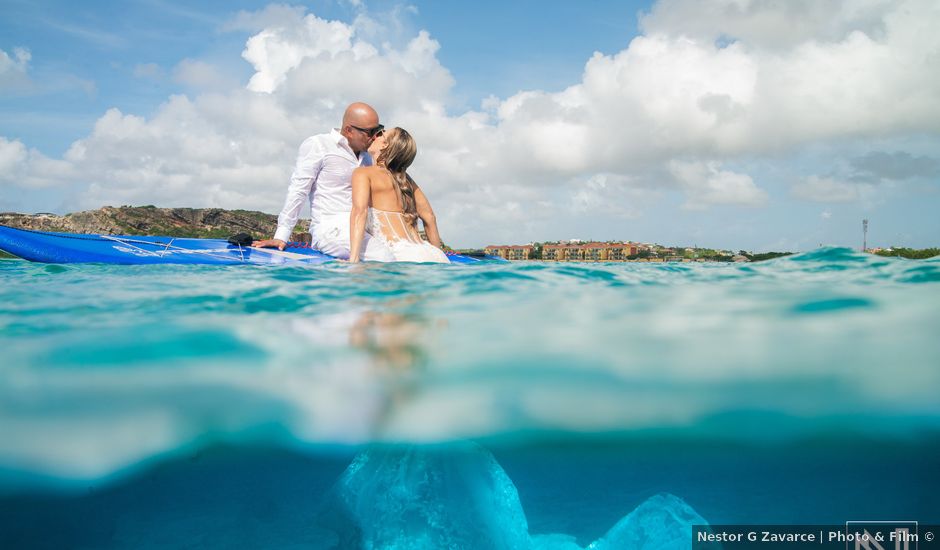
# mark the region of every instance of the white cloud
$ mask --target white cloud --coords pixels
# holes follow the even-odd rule
[[[660,196],[656,190],[639,187],[629,178],[612,174],[595,174],[582,183],[573,186],[570,203],[574,212],[583,215],[609,214],[616,218],[627,219],[639,217],[646,206]]]
[[[843,40],[852,32],[859,31],[873,37],[882,36],[885,31],[884,18],[894,8],[892,0],[832,0],[821,2],[814,0],[790,0],[783,2],[772,0],[711,0],[707,2],[696,0],[659,0],[640,20],[641,27],[648,34],[662,34],[683,35],[704,42],[739,40],[753,47],[783,49],[811,41],[837,42]]]
[[[228,85],[214,65],[185,59],[176,67],[175,78],[202,91],[191,96],[172,96],[148,119],[109,109],[89,136],[76,142],[61,160],[89,190],[82,192],[82,206],[96,207],[106,202],[253,208],[278,211],[296,150],[303,137],[335,127],[347,102],[364,99],[377,107],[384,123],[409,128],[420,146],[413,173],[436,205],[446,240],[469,244],[528,227],[533,231],[516,239],[538,237],[538,230],[594,207],[625,205],[614,216],[640,215],[629,206],[665,187],[685,195],[685,209],[717,205],[760,206],[771,200],[750,175],[723,168],[799,150],[810,143],[940,132],[940,32],[940,6],[928,0],[782,3],[768,0],[723,0],[706,4],[691,0],[660,0],[641,21],[645,33],[611,56],[597,53],[586,62],[581,80],[557,93],[529,89],[507,98],[488,98],[480,111],[448,112],[455,80],[438,58],[439,42],[424,30],[391,44],[378,41],[374,18],[362,10],[351,23],[325,20],[298,7],[272,5],[258,12],[240,12],[225,28],[251,31],[241,55],[255,70],[247,84]],[[812,176],[792,187],[793,197],[812,201],[856,200],[861,190],[853,184]],[[26,160],[24,171],[37,170],[42,162]],[[387,27],[402,32],[409,27],[390,20]]]
[[[895,152],[891,153],[880,151],[872,151],[851,160],[851,165],[856,171],[856,177],[878,180],[903,180],[919,178],[933,178],[940,175],[940,159],[929,156],[916,156],[903,152]]]
[[[9,140],[0,135],[0,184],[5,184],[22,188],[37,188],[50,187],[67,183],[74,174],[72,165],[64,160],[50,159],[34,149],[30,150],[19,140]]]
[[[829,177],[814,176],[810,176],[795,184],[791,189],[791,194],[795,197],[809,201],[834,203],[845,202],[853,202],[862,198],[863,192],[870,189],[870,185],[845,182]],[[824,211],[823,218],[829,218]]]
[[[206,91],[210,90],[221,91],[230,90],[238,86],[238,82],[215,66],[206,62],[192,59],[184,59],[174,68],[174,81],[193,89]]]
[[[283,4],[271,4],[258,11],[239,11],[236,16],[222,26],[221,31],[246,31],[254,33],[270,28],[275,29],[293,24],[305,16],[306,10],[303,6],[290,6]]]
[[[31,59],[31,52],[27,49],[18,47],[13,49],[13,54],[12,56],[0,48],[0,94],[7,93],[20,93],[25,91],[32,87],[32,83],[28,75],[29,63]]]
[[[674,160],[669,163],[669,170],[685,191],[687,199],[682,208],[693,210],[701,210],[710,205],[721,204],[748,206],[763,206],[767,200],[767,192],[757,187],[750,176],[721,169],[719,162],[690,162]]]
[[[264,98],[244,93],[235,97],[206,94],[193,101],[184,96],[173,96],[150,121],[111,109],[99,120],[90,136],[73,144],[64,159],[94,177],[88,191],[82,199],[82,206],[149,202],[172,205],[231,206],[254,203],[255,208],[273,209],[284,197],[265,196],[264,192],[272,183],[279,187],[285,180],[293,152],[284,139],[282,124],[290,128],[281,109]]]
[[[315,59],[322,56],[331,59],[341,54],[351,54],[353,62],[374,53],[374,48],[361,43],[354,46],[352,40],[355,30],[350,26],[338,21],[328,21],[311,14],[300,17],[301,13],[295,10],[285,11],[278,9],[261,13],[262,18],[278,17],[278,24],[263,29],[249,39],[242,54],[243,58],[254,66],[255,72],[248,85],[249,91],[272,92],[285,81],[289,72],[296,68],[306,59]]]
[[[27,49],[18,47],[13,49],[12,56],[0,48],[0,96],[6,95],[19,96],[44,94],[77,89],[81,90],[91,97],[96,93],[96,83],[57,69],[41,68],[37,71],[30,65],[33,60],[31,52]]]
[[[834,41],[808,38],[783,51],[763,49],[743,40],[725,47],[666,26],[656,26],[656,32],[634,39],[628,48],[612,56],[597,54],[587,63],[582,82],[559,94],[547,95],[529,92],[506,101],[514,113],[541,113],[541,119],[564,113],[588,126],[598,146],[592,155],[592,163],[605,163],[604,168],[622,170],[639,162],[680,156],[751,155],[788,150],[814,140],[886,135],[895,132],[940,130],[940,47],[940,35],[931,30],[940,19],[936,2],[911,1],[894,3],[880,20],[885,32],[875,38],[855,29]],[[675,18],[684,20],[697,18],[699,2],[678,2]],[[775,3],[740,3],[774,10]],[[883,13],[883,5],[878,3],[865,13]]]
[[[19,171],[21,170],[27,159],[27,149],[20,141],[16,140],[11,141],[0,136],[0,177],[8,181]]]
[[[5,75],[11,72],[26,72],[29,62],[31,58],[31,54],[28,49],[18,47],[14,48],[12,57],[3,50],[0,50],[0,73]]]

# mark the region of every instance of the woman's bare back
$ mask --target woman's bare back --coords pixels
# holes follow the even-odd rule
[[[357,178],[359,171],[369,181],[370,193],[369,207],[372,211],[369,215],[370,220],[369,231],[380,233],[382,238],[390,243],[403,241],[419,244],[423,242],[414,224],[406,222],[401,201],[394,180],[388,170],[381,166],[359,167],[353,178]]]
[[[363,171],[367,177],[369,181],[371,191],[370,200],[370,206],[376,209],[391,212],[402,212],[403,208],[396,189],[394,180],[388,170],[381,166],[371,166],[357,169]]]

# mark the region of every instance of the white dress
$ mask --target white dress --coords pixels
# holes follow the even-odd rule
[[[403,262],[449,263],[447,256],[438,248],[423,240],[413,225],[407,223],[402,213],[370,208],[367,223],[366,230],[372,237],[371,241],[377,241],[385,246],[390,251],[394,261]]]

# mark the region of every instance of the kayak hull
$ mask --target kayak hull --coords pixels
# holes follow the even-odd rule
[[[286,250],[252,248],[231,244],[221,239],[178,238],[163,236],[95,235],[36,231],[0,226],[0,250],[30,261],[46,263],[97,263],[131,265],[164,264],[235,265],[261,265],[318,264],[335,261],[335,257],[325,254],[302,243],[288,243]],[[455,254],[447,254],[452,263],[475,263],[481,261],[505,261],[500,258],[491,256],[466,256]]]

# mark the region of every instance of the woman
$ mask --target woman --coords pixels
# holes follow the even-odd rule
[[[360,262],[366,247],[375,239],[388,247],[392,256],[388,261],[425,262],[449,263],[446,255],[440,250],[441,242],[432,208],[425,195],[406,172],[416,156],[416,144],[408,132],[400,128],[393,128],[376,140],[381,148],[375,166],[361,167],[354,170],[352,178],[352,209],[350,217],[350,263]],[[420,217],[430,242],[422,240],[417,229],[417,221]],[[367,231],[371,238],[363,242]],[[378,141],[384,138],[384,145]]]

